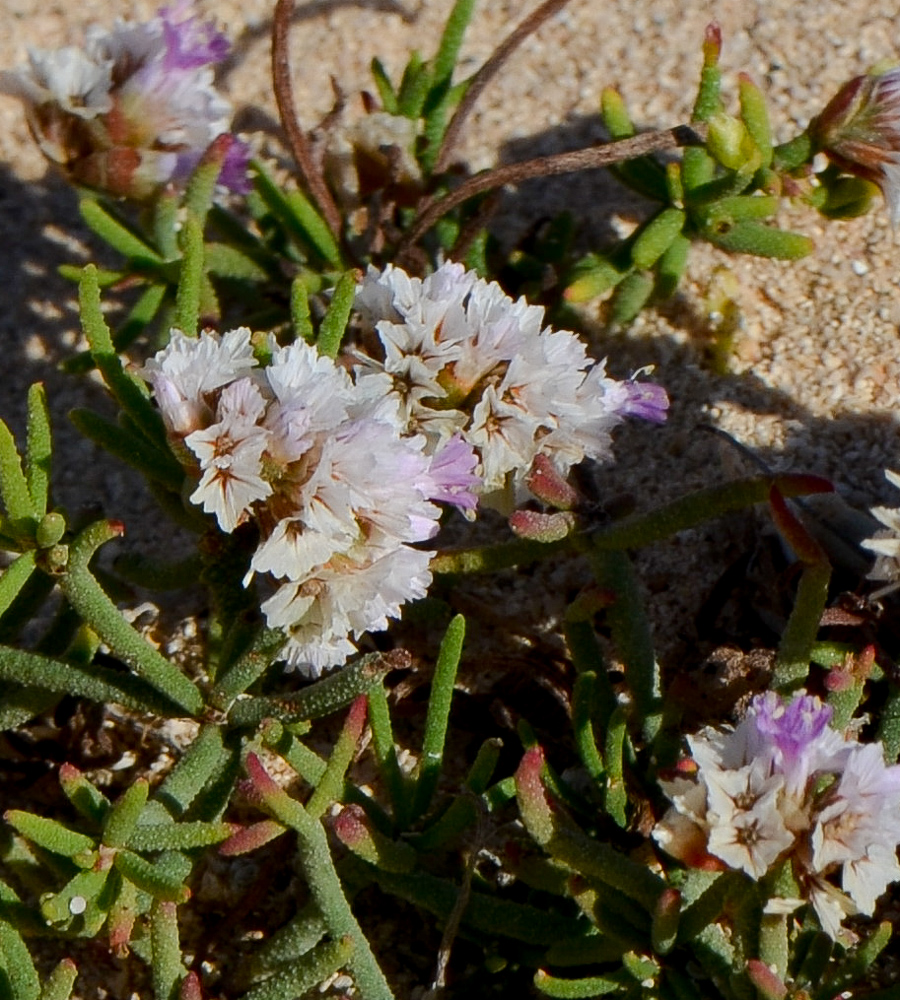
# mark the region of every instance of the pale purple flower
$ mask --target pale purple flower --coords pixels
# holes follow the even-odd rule
[[[668,395],[663,387],[650,382],[627,381],[624,385],[628,394],[628,401],[620,411],[623,415],[637,417],[655,423],[664,423],[667,419],[669,404]]]
[[[687,739],[697,768],[694,779],[680,778],[661,785],[673,805],[655,828],[653,837],[666,852],[690,865],[708,868],[710,856],[759,880],[784,858],[792,858],[794,874],[825,931],[836,940],[849,941],[852,935],[841,926],[844,918],[855,913],[872,914],[878,898],[900,875],[896,853],[900,838],[900,765],[885,765],[881,744],[862,744],[831,729],[831,707],[800,691],[789,703],[772,691],[754,698],[745,718],[732,730],[707,729]],[[771,912],[790,912],[798,901],[773,900]],[[841,890],[828,880],[840,876]]]
[[[45,155],[60,166],[72,180],[117,195],[145,200],[169,182],[184,182],[213,141],[229,132],[232,107],[214,88],[212,66],[226,57],[230,45],[213,24],[191,16],[191,2],[180,0],[147,23],[118,22],[111,30],[89,29],[83,49],[69,47],[56,51],[30,50],[28,68],[0,73],[0,90],[23,100],[30,126]],[[216,151],[221,165],[219,183],[236,191],[249,190],[246,175],[248,149],[234,138]]]

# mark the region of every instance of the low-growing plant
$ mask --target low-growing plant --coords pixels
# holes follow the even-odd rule
[[[706,240],[727,251],[795,259],[814,250],[808,238],[772,226],[783,197],[801,198],[829,218],[866,211],[875,182],[896,214],[894,71],[851,81],[800,137],[773,147],[763,94],[742,76],[739,117],[723,110],[718,29],[709,27],[693,122],[662,133],[639,134],[614,91],[601,99],[610,144],[463,177],[451,168],[459,132],[488,79],[565,0],[542,3],[470,79],[453,78],[472,0],[457,0],[433,59],[413,55],[397,85],[376,59],[367,116],[333,140],[322,164],[295,117],[286,52],[291,1],[276,4],[272,76],[298,180],[249,155],[207,73],[228,52],[224,36],[179,5],[147,24],[94,35],[85,51],[32,55],[31,70],[4,74],[3,87],[22,97],[41,147],[82,190],[83,221],[124,259],[119,269],[64,268],[78,283],[86,351],[66,362],[71,373],[97,369],[118,412],[114,420],[84,408],[70,415],[81,432],[142,474],[160,509],[191,540],[182,559],[99,558],[125,531],[112,510],[84,519],[54,505],[50,413],[42,385],[31,387],[24,443],[0,421],[0,545],[7,556],[0,582],[0,722],[17,739],[87,703],[112,708],[144,731],[179,732],[171,763],[121,783],[72,753],[55,768],[53,793],[6,809],[0,841],[0,998],[64,1000],[100,951],[133,968],[139,994],[159,1000],[280,1000],[323,993],[386,1000],[409,988],[390,948],[409,934],[436,942],[419,961],[432,996],[527,991],[552,997],[699,998],[894,996],[877,963],[893,930],[880,900],[900,875],[900,693],[889,652],[865,632],[836,640],[822,629],[865,622],[830,605],[831,566],[797,499],[832,488],[815,474],[761,475],[703,489],[644,513],[602,513],[569,474],[583,462],[612,462],[615,427],[636,416],[649,434],[667,415],[664,387],[610,376],[576,333],[545,326],[544,311],[489,280],[496,268],[525,288],[534,266],[553,266],[556,307],[615,289],[609,318],[620,325],[677,287],[692,241]],[[632,553],[729,513],[765,504],[792,562],[792,608],[766,674],[740,707],[696,722],[683,683],[655,652]],[[480,609],[456,598],[466,579],[549,561],[580,560],[585,570],[561,622],[563,726],[547,734],[542,702],[495,706],[505,725],[480,724],[469,742],[453,719],[466,657],[479,658]],[[660,207],[618,247],[575,261],[563,219],[529,260],[521,252],[495,265],[485,193],[511,182],[605,164]],[[187,645],[155,640],[121,606],[124,581],[157,594],[192,587],[204,595],[199,629]],[[863,543],[879,557],[871,576],[890,585],[898,577],[897,511],[874,509],[884,532]],[[216,883],[244,881],[232,910],[207,934]],[[417,704],[400,691],[417,670],[430,684],[408,739],[394,734]],[[123,323],[110,330],[101,298],[140,288]],[[469,523],[488,507],[502,514],[480,535]],[[178,104],[188,84],[202,100]],[[162,142],[151,109],[169,123]],[[653,153],[684,148],[664,165]],[[817,152],[832,164],[813,174]]]

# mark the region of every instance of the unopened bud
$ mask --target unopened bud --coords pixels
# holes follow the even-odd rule
[[[840,169],[878,184],[887,203],[893,226],[900,222],[900,68],[878,75],[871,74],[857,77],[845,84],[810,126],[810,132],[817,149],[824,151]]]

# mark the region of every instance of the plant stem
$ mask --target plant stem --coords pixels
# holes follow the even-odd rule
[[[434,173],[441,173],[446,169],[463,127],[476,101],[487,86],[518,47],[546,21],[566,5],[570,0],[547,0],[534,11],[497,47],[489,58],[471,79],[465,93],[445,132],[434,168]]]
[[[541,157],[484,171],[465,181],[455,190],[437,200],[428,201],[399,245],[397,252],[399,257],[412,246],[445,214],[467,200],[483,192],[510,184],[518,184],[530,178],[551,176],[607,166],[653,152],[704,144],[708,127],[703,123],[692,123],[588,148]]]
[[[393,995],[364,935],[351,911],[332,861],[324,827],[270,778],[254,754],[247,757],[248,773],[262,804],[277,819],[297,832],[300,859],[310,891],[334,939],[350,938],[353,943],[353,952],[347,963],[360,994],[366,1000],[393,1000]]]
[[[294,10],[294,0],[278,0],[273,17],[272,65],[275,95],[281,121],[286,133],[291,150],[309,190],[323,214],[335,238],[340,239],[341,220],[339,211],[321,173],[314,163],[308,139],[298,122],[291,80],[288,44],[290,23]]]
[[[199,714],[203,708],[203,699],[197,687],[130,626],[90,572],[88,565],[94,553],[101,544],[122,534],[124,529],[118,521],[100,521],[87,528],[70,545],[68,571],[60,580],[61,589],[73,607],[110,648],[114,654],[120,657],[142,678],[191,715]]]

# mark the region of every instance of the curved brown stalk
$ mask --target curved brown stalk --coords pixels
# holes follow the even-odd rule
[[[418,241],[442,216],[467,200],[483,192],[537,177],[551,176],[607,166],[658,151],[705,144],[708,130],[706,123],[696,122],[579,150],[545,156],[484,171],[465,181],[456,189],[443,197],[427,203],[398,247],[398,254],[404,252]]]
[[[546,20],[567,4],[570,0],[546,0],[525,19],[495,50],[491,56],[474,75],[445,132],[433,173],[441,173],[446,169],[466,120],[479,96],[507,60],[525,39],[535,32]]]
[[[323,176],[315,165],[307,136],[299,124],[293,96],[288,45],[290,25],[294,9],[294,0],[278,0],[273,17],[272,56],[272,67],[275,96],[281,122],[286,134],[290,148],[311,196],[315,200],[335,238],[340,240],[341,228],[341,216]]]

